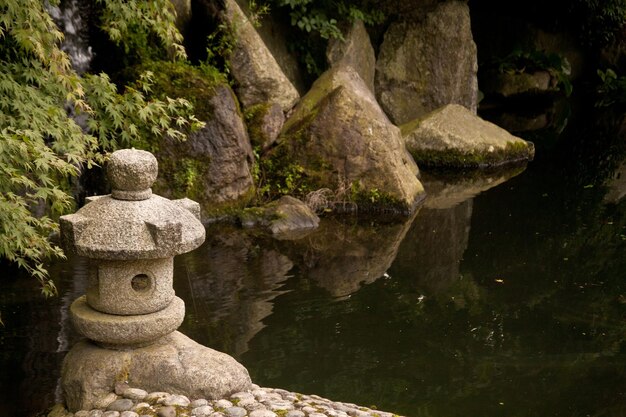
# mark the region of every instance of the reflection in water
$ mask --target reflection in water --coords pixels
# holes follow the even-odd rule
[[[521,417],[584,416],[609,417],[626,415],[626,257],[626,199],[606,201],[619,161],[595,156],[575,143],[562,159],[534,161],[525,171],[503,183],[500,177],[430,184],[430,198],[414,219],[393,223],[324,220],[320,230],[297,241],[281,241],[232,227],[209,226],[207,242],[200,248],[175,260],[175,291],[186,301],[187,315],[181,330],[201,343],[232,354],[244,363],[257,383],[380,408],[413,417],[517,416]],[[76,339],[65,315],[67,304],[84,291],[84,265],[80,259],[51,266],[62,297],[42,302],[30,279],[0,279],[0,307],[6,326],[0,334],[0,416],[25,417],[53,402],[62,355]]]
[[[384,224],[377,222],[351,222],[347,223],[327,218],[315,232],[300,240],[292,242],[282,250],[298,261],[300,276],[304,279],[310,279],[315,285],[324,289],[337,299],[347,297],[356,292],[365,284],[369,284],[383,277],[395,258],[400,244],[403,240],[415,216],[399,222]]]
[[[175,275],[176,279],[175,286],[176,293],[186,301],[186,319],[180,330],[194,338],[198,342],[238,357],[248,350],[248,343],[263,326],[262,320],[272,313],[272,300],[283,292],[279,290],[293,266],[290,259],[271,248],[271,239],[265,238],[268,242],[254,239],[243,231],[230,228],[211,227],[207,231],[207,240],[200,248],[176,260]]]

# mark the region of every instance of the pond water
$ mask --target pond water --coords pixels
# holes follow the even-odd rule
[[[256,383],[378,408],[411,417],[520,416],[626,416],[626,197],[626,165],[623,141],[612,124],[598,116],[575,123],[550,125],[534,133],[520,134],[536,142],[538,156],[526,169],[442,179],[423,174],[430,196],[413,218],[388,223],[364,218],[325,219],[319,230],[295,241],[279,240],[227,226],[208,226],[208,240],[198,251],[176,258],[175,291],[186,301],[187,317],[180,330],[201,343],[233,355],[247,367]],[[85,260],[71,259],[50,266],[61,296],[44,301],[31,280],[8,268],[1,270],[0,309],[5,326],[0,332],[0,416],[30,417],[55,401],[60,365],[65,353],[77,339],[66,314],[69,304],[85,291]]]

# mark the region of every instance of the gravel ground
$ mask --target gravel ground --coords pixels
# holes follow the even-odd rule
[[[227,399],[214,400],[198,399],[190,399],[185,396],[161,392],[149,393],[143,390],[130,387],[124,384],[117,384],[115,393],[111,393],[100,401],[98,409],[77,411],[76,413],[70,413],[60,404],[55,405],[46,417],[399,417],[394,414],[352,404],[332,401],[315,395],[304,395],[280,389],[264,388],[254,385],[250,391],[236,393]]]

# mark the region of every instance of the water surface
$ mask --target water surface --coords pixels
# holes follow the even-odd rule
[[[560,133],[544,129],[540,134],[527,134],[537,144],[538,158],[524,170],[478,176],[465,175],[451,182],[426,176],[430,198],[412,219],[387,223],[366,218],[326,219],[318,231],[296,241],[283,241],[231,227],[209,226],[207,242],[200,249],[176,259],[175,290],[186,301],[187,315],[181,330],[201,343],[233,355],[248,368],[255,383],[371,406],[412,417],[519,416],[625,416],[626,408],[626,197],[623,141],[611,122],[581,119]],[[0,332],[0,416],[31,416],[54,401],[61,360],[77,337],[66,318],[69,304],[85,291],[85,263],[81,258],[51,265],[61,296],[51,300],[43,300],[29,278],[18,279],[19,272],[4,268],[0,282],[0,309],[6,326]]]

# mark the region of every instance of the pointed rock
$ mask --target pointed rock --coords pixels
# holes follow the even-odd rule
[[[534,156],[534,146],[532,142],[528,142],[509,133],[505,130],[493,124],[482,119],[461,105],[455,104],[449,104],[407,124],[401,126],[401,130],[406,142],[406,147],[420,165],[435,167],[482,167],[503,165],[507,163],[532,160]]]
[[[245,15],[235,0],[226,0],[224,17],[229,23],[236,39],[236,44],[230,57],[231,72],[238,84],[236,91],[239,99],[245,108],[262,103],[278,103],[284,112],[288,111],[295,105],[299,98],[299,94],[293,85],[285,75],[280,67],[250,21]]]
[[[285,124],[278,141],[278,145],[269,157],[274,159],[275,166],[295,164],[302,168],[309,190],[324,188],[342,188],[350,190],[352,199],[358,203],[360,210],[392,209],[403,212],[412,212],[416,205],[423,197],[424,189],[416,176],[418,167],[406,150],[398,128],[391,123],[376,101],[372,93],[356,71],[349,65],[340,65],[324,73],[314,84],[309,92],[301,101]]]
[[[344,35],[344,40],[334,38],[330,40],[326,53],[328,62],[331,67],[338,64],[345,64],[350,66],[356,70],[370,90],[374,93],[374,82],[376,58],[374,50],[364,24],[361,20],[355,20],[353,24],[349,27]]]

